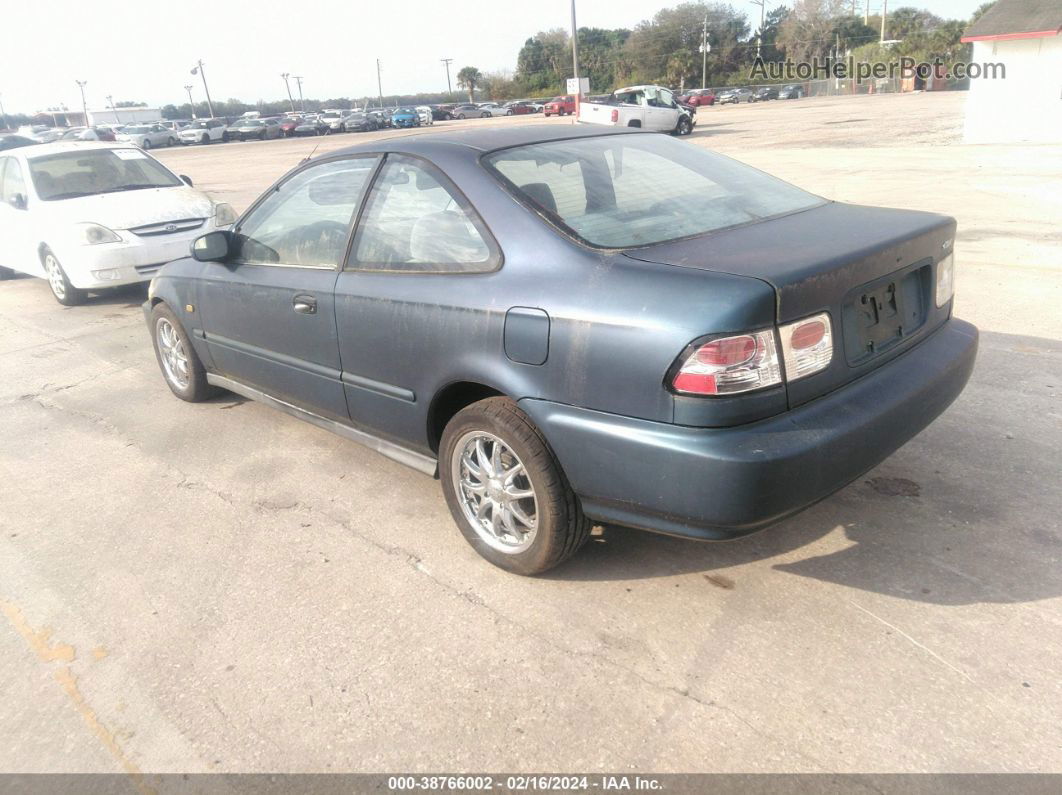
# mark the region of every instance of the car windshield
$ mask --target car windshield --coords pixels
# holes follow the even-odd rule
[[[404,107],[396,110],[395,113],[402,114],[414,114],[415,112],[413,109]]]
[[[822,199],[731,159],[663,135],[631,134],[562,140],[505,149],[486,156],[483,160],[518,194],[570,234],[594,246],[608,248],[636,247],[698,235],[824,204]]]
[[[249,127],[263,126],[264,122],[260,120],[244,120],[240,126]]]
[[[126,134],[143,134],[149,132],[150,128],[147,126],[129,126],[124,128],[122,132]]]
[[[66,152],[28,159],[29,172],[40,199],[46,201],[133,190],[176,186],[182,184],[178,178],[145,153],[136,149],[96,149],[98,150]]]
[[[205,129],[209,127],[209,123],[206,121],[198,121],[194,123],[194,127],[201,129]]]

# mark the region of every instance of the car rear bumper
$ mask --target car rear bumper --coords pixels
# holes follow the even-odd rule
[[[973,325],[954,318],[914,348],[862,378],[816,400],[766,420],[732,428],[704,429],[635,419],[533,399],[520,400],[520,405],[546,436],[588,516],[597,521],[631,526],[675,535],[717,540],[741,536],[780,520],[824,498],[871,469],[933,421],[959,395],[970,377],[976,356],[978,333]]]

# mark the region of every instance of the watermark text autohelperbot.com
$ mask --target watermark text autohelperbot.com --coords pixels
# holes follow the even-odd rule
[[[933,76],[950,80],[977,79],[1006,79],[1006,65],[1002,63],[984,62],[961,62],[946,64],[942,58],[920,62],[906,55],[894,61],[856,61],[852,55],[842,59],[814,58],[809,61],[766,62],[759,57],[751,68],[750,79],[768,82],[805,81],[820,79],[855,79],[857,83],[873,79],[918,78],[926,80]]]

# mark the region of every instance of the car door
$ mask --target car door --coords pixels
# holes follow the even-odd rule
[[[333,158],[301,169],[270,190],[241,218],[233,232],[231,252],[226,262],[205,265],[197,288],[205,340],[215,368],[222,374],[329,418],[348,420],[346,401],[340,378],[341,366],[334,311],[334,289],[338,269],[345,256],[353,217],[379,156]]]
[[[671,93],[662,89],[646,89],[646,121],[643,126],[647,129],[655,131],[669,131],[677,125],[677,111]]]
[[[352,422],[380,436],[427,450],[427,412],[445,365],[489,347],[496,330],[478,300],[502,262],[500,249],[472,206],[441,171],[427,161],[404,155],[388,155],[366,200],[347,263],[336,282],[336,323],[343,366],[343,381]]]
[[[40,274],[43,269],[34,255],[31,239],[34,225],[30,212],[30,199],[22,164],[16,156],[0,157],[0,266],[26,273]]]

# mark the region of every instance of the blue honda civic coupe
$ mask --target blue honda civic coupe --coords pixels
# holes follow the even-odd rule
[[[440,480],[447,503],[464,537],[482,556],[521,575],[543,572],[575,554],[595,523],[612,523],[698,539],[730,539],[772,524],[831,494],[887,457],[944,411],[965,387],[977,354],[977,329],[952,315],[956,222],[945,215],[833,203],[727,158],[669,136],[632,130],[530,125],[378,139],[305,162],[278,180],[231,228],[198,237],[189,257],[167,264],[153,280],[144,309],[164,379],[177,397],[198,402],[221,388],[253,398],[364,444]]]

